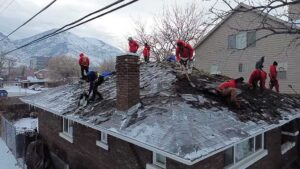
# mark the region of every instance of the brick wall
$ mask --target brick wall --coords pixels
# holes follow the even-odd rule
[[[77,123],[74,124],[73,140],[73,144],[67,141],[59,136],[59,132],[61,132],[61,125],[62,121],[61,117],[55,115],[44,111],[39,113],[39,130],[41,135],[46,141],[48,145],[50,150],[54,153],[60,158],[66,162],[70,164],[70,169],[120,169],[120,165],[124,169],[144,169],[147,163],[152,163],[152,152],[146,150],[126,142],[118,139],[108,135],[109,150],[107,151],[101,148],[96,145],[96,141],[99,137],[99,132],[93,129],[89,128]]]
[[[139,102],[140,91],[139,82],[139,67],[138,60],[139,62],[139,57],[134,55],[126,55],[122,56],[118,56],[117,59],[116,65],[117,79],[116,84],[117,82],[117,106],[118,110],[125,111]]]
[[[152,163],[152,152],[143,148],[137,146],[113,137],[108,135],[108,140],[109,150],[107,151],[101,148],[96,145],[96,140],[98,140],[100,132],[77,123],[74,124],[73,139],[73,143],[71,143],[59,136],[59,132],[61,132],[62,118],[51,113],[40,111],[39,114],[39,131],[43,138],[46,139],[50,150],[63,160],[70,164],[70,169],[119,169],[121,165],[123,169],[145,169],[146,163]],[[290,150],[285,154],[281,156],[281,129],[277,128],[265,133],[265,147],[268,151],[268,155],[249,167],[247,169],[279,169],[288,167],[297,157],[299,153],[297,150],[297,146]],[[167,159],[167,169],[224,169],[224,152],[219,153],[201,161],[193,166],[187,166],[171,159]]]

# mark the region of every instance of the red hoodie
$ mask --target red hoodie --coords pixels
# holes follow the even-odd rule
[[[255,69],[251,74],[248,82],[251,86],[254,83],[258,83],[256,82],[260,81],[260,88],[263,89],[265,88],[265,82],[267,77],[267,73],[264,71],[259,69]]]
[[[179,60],[180,62],[181,58],[185,58],[192,59],[194,50],[192,46],[189,44],[181,40],[179,40],[178,39],[177,44],[181,44],[183,46],[183,50],[179,50],[181,49],[177,46],[176,51],[176,58],[178,62]]]
[[[150,57],[150,46],[145,46],[143,52],[144,58],[146,58]]]
[[[236,82],[234,81],[236,80],[231,80],[224,82],[219,85],[218,88],[220,91],[225,89],[228,88],[236,88],[237,86]]]
[[[130,40],[129,43],[129,52],[134,53],[136,53],[139,47],[138,43],[135,41],[134,40]]]
[[[83,54],[80,54],[79,65],[82,66],[87,66],[88,67],[90,63],[89,60],[89,58]]]
[[[270,64],[269,72],[270,70],[269,75],[270,79],[276,79],[277,81],[277,73],[276,66],[272,64],[271,66]]]

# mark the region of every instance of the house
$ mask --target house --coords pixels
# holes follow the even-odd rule
[[[126,54],[117,57],[116,68],[117,73],[101,85],[99,91],[103,94],[104,100],[91,103],[85,107],[78,107],[79,96],[88,89],[88,84],[73,83],[48,90],[38,94],[21,98],[23,102],[28,104],[38,112],[39,123],[38,130],[41,136],[47,143],[54,165],[59,168],[82,169],[86,168],[101,169],[138,169],[142,168],[151,169],[216,169],[253,168],[279,169],[289,167],[299,154],[299,134],[300,100],[291,96],[279,94],[268,90],[262,93],[248,91],[246,86],[242,87],[240,96],[242,101],[240,110],[226,104],[219,96],[209,92],[219,84],[229,78],[223,76],[209,75],[200,71],[194,71],[191,77],[192,81],[196,84],[196,88],[191,87],[185,77],[179,73],[179,69],[172,63],[160,63],[138,64],[138,55]]]
[[[278,61],[278,72],[280,88],[280,92],[295,94],[294,89],[296,92],[300,93],[300,68],[299,70],[300,58],[299,56],[300,50],[298,43],[292,43],[294,39],[299,36],[296,34],[280,34],[261,39],[263,37],[270,33],[270,32],[266,30],[256,29],[261,27],[262,20],[267,19],[266,23],[273,28],[284,28],[291,27],[291,24],[278,18],[256,10],[248,10],[252,7],[241,3],[232,11],[247,11],[245,12],[232,12],[228,15],[200,40],[195,46],[196,55],[195,66],[200,69],[216,74],[222,74],[234,78],[240,77],[241,76],[247,79],[255,67],[255,63],[259,60],[260,57],[265,56],[264,70],[269,73],[269,67],[274,61]],[[290,7],[290,13],[300,13],[299,3]],[[294,20],[300,19],[300,16],[296,19],[295,17],[300,15],[293,15]],[[253,30],[251,31],[240,31],[242,30]],[[294,91],[288,86],[291,85]]]

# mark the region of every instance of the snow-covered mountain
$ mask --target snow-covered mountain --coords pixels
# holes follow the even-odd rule
[[[79,54],[82,52],[89,56],[92,62],[98,63],[105,59],[108,59],[122,53],[122,51],[100,40],[92,38],[83,38],[69,32],[62,33],[24,48],[18,52],[11,54],[17,57],[21,58],[21,61],[28,61],[30,57],[37,56],[42,56],[49,57],[60,56],[65,55],[73,57],[78,58]],[[33,36],[28,38],[12,41],[8,40],[2,42],[6,44],[0,44],[0,46],[6,49],[0,49],[2,51],[6,51],[10,49],[21,46],[29,42],[45,35],[56,30],[53,29]],[[4,36],[3,34],[0,34],[0,38]],[[22,57],[18,56],[22,54]]]
[[[0,32],[0,54],[3,53],[5,53],[16,48],[16,46],[9,38],[5,38],[5,35]],[[27,53],[26,55],[23,51],[16,51],[16,52],[9,54],[8,57],[13,59],[17,59],[17,60],[21,57],[27,57]]]

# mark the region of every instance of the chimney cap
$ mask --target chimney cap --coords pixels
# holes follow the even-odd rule
[[[118,57],[126,56],[139,57],[139,55],[135,53],[131,53],[127,52],[129,53],[124,53],[117,56]]]

